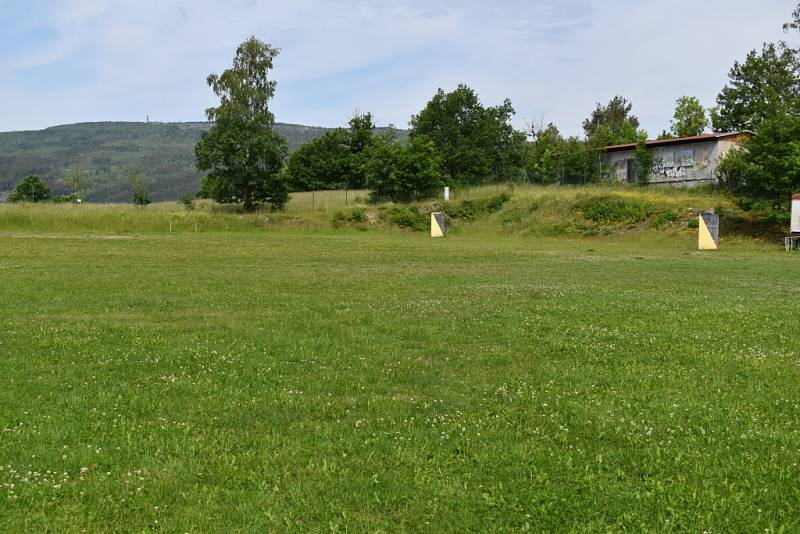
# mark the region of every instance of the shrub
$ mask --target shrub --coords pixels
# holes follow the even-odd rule
[[[180,197],[179,202],[188,210],[194,210],[195,208],[194,198],[190,194],[185,194]]]
[[[145,206],[151,204],[152,200],[148,193],[145,190],[141,189],[134,192],[133,199],[133,203],[137,206]]]
[[[738,207],[744,211],[749,211],[753,210],[756,202],[752,199],[748,197],[735,197],[734,202]]]
[[[380,215],[381,219],[388,223],[405,229],[421,231],[427,229],[427,218],[420,213],[418,208],[414,206],[408,207],[393,205],[389,205],[381,209]]]
[[[77,199],[77,195],[73,193],[74,194],[62,195],[54,195],[50,197],[50,202],[57,203],[66,203],[75,202]]]
[[[604,196],[602,197],[594,197],[583,200],[576,205],[576,211],[584,218],[597,224],[623,224],[628,223],[632,224],[641,222],[647,219],[651,207],[645,202],[638,200],[614,196]]]
[[[503,205],[510,200],[511,196],[507,193],[502,193],[489,198],[474,200],[465,200],[459,203],[445,202],[439,208],[450,217],[456,219],[471,221],[480,215],[494,213],[502,209]]]
[[[355,207],[350,210],[344,211],[338,211],[334,214],[333,219],[334,226],[340,226],[347,223],[362,223],[367,221],[367,210],[363,207]]]
[[[698,217],[692,217],[688,222],[688,227],[691,228],[699,228],[699,221]]]
[[[650,226],[657,229],[663,228],[665,226],[678,220],[679,216],[677,212],[673,210],[668,210],[661,213],[655,218],[651,221]]]

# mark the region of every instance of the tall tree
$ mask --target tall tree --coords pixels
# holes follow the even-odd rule
[[[363,152],[369,145],[372,141],[375,126],[372,114],[369,112],[362,114],[357,111],[350,120],[348,124],[350,137],[350,150],[355,154]]]
[[[432,141],[441,154],[451,184],[479,184],[517,176],[522,166],[524,136],[514,130],[509,121],[515,112],[509,99],[499,106],[486,108],[481,103],[476,92],[462,83],[454,91],[446,93],[440,88],[423,110],[411,119],[411,137],[424,136]]]
[[[755,131],[765,119],[783,113],[800,114],[800,58],[797,50],[790,48],[784,43],[765,43],[760,51],[752,50],[743,63],[736,62],[729,73],[729,81],[717,97],[717,107],[712,110],[712,121],[714,130],[718,132],[749,130]]]
[[[703,133],[708,125],[708,119],[704,108],[696,97],[686,96],[682,96],[676,101],[676,105],[671,126],[671,131],[674,136],[681,137],[699,136]]]
[[[245,210],[250,211],[260,202],[269,202],[275,210],[281,208],[288,198],[288,188],[283,180],[280,171],[288,151],[286,141],[273,131],[274,117],[268,105],[276,90],[276,83],[269,75],[279,50],[255,37],[251,37],[238,47],[232,66],[220,75],[213,74],[208,77],[208,84],[220,100],[219,106],[206,109],[206,116],[214,125],[198,142],[195,149],[198,170],[210,172],[204,180],[202,194],[224,203],[242,203]]]
[[[632,104],[621,95],[617,95],[608,102],[605,106],[598,102],[595,109],[583,123],[583,128],[587,138],[591,138],[597,134],[599,129],[605,128],[612,141],[619,141],[619,144],[635,142],[640,122],[637,117],[631,114]]]
[[[354,188],[361,188],[365,186],[366,177],[364,172],[365,152],[373,141],[375,126],[371,112],[361,114],[357,110],[349,122],[349,147],[352,156],[349,167],[349,174],[346,182],[349,187]]]
[[[556,183],[559,179],[559,161],[564,148],[564,140],[556,126],[551,123],[544,127],[534,127],[531,134],[532,138],[528,148],[526,163],[526,170],[529,180],[538,183]]]

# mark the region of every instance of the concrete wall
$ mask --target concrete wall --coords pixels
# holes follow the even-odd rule
[[[649,147],[653,162],[649,178],[651,184],[658,185],[684,187],[693,187],[704,184],[712,184],[717,182],[718,176],[716,170],[721,156],[736,145],[736,141],[711,139],[707,141],[663,146]],[[606,157],[608,164],[612,166],[618,180],[622,182],[628,182],[628,160],[635,160],[635,150],[634,149],[608,153]]]

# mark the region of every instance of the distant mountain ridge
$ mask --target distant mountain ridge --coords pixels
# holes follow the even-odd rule
[[[20,178],[28,174],[39,174],[56,194],[68,192],[61,181],[69,170],[79,168],[87,181],[85,199],[97,202],[127,202],[131,201],[130,174],[135,171],[141,175],[148,192],[155,201],[174,200],[184,194],[193,194],[198,190],[202,174],[195,169],[194,146],[200,137],[211,125],[205,122],[157,123],[127,122],[98,122],[56,126],[36,131],[0,132],[0,192],[11,190]],[[276,123],[275,130],[285,138],[291,151],[302,144],[331,130],[332,128]]]

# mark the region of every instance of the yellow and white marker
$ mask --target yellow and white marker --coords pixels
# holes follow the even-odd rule
[[[707,212],[699,215],[698,250],[718,250],[719,246],[719,215],[713,212]]]
[[[431,237],[438,238],[445,237],[446,233],[446,223],[445,214],[441,212],[431,212]]]

